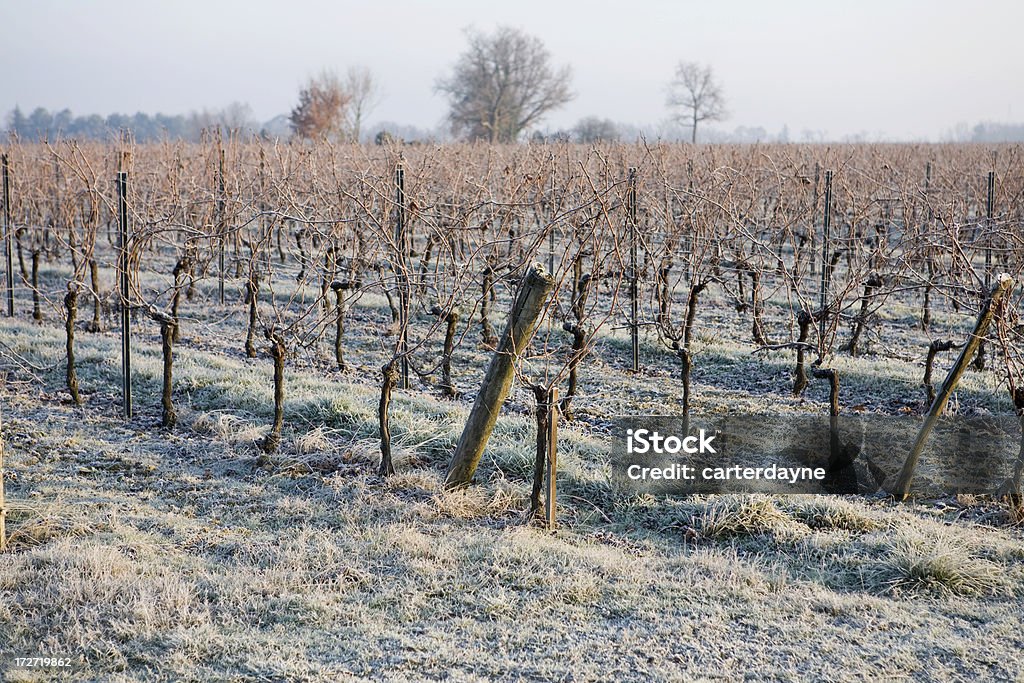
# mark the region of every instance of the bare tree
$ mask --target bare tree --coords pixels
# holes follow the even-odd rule
[[[255,127],[252,108],[248,103],[237,101],[233,101],[221,110],[219,117],[221,122],[228,130],[235,131],[248,127]]]
[[[721,121],[726,119],[728,115],[721,86],[715,81],[711,67],[694,62],[681,62],[677,65],[675,79],[670,83],[667,103],[669,107],[678,110],[676,118],[691,127],[691,142],[696,143],[697,127],[701,121]]]
[[[365,117],[376,107],[380,99],[380,88],[373,74],[366,66],[352,66],[347,72],[344,83],[344,91],[350,97],[347,116],[348,131],[355,142],[359,142]]]
[[[316,139],[341,137],[345,133],[346,114],[352,98],[336,74],[330,71],[324,71],[318,76],[310,78],[306,85],[300,90],[299,103],[290,114],[289,119],[296,135],[305,138]]]
[[[590,116],[579,120],[572,130],[573,136],[578,142],[586,144],[601,142],[617,142],[620,138],[620,133],[617,125],[613,120]]]
[[[247,103],[238,101],[233,101],[222,109],[216,110],[203,109],[202,111],[192,111],[187,120],[187,135],[194,140],[199,140],[203,130],[219,130],[226,134],[233,131],[240,131],[247,128],[254,129],[257,124],[253,119],[251,106]]]
[[[451,108],[448,116],[453,133],[471,139],[495,142],[513,142],[525,130],[539,121],[546,113],[567,103],[573,96],[569,89],[571,71],[567,65],[555,71],[550,63],[550,55],[540,40],[511,27],[499,27],[493,35],[487,35],[468,29],[469,49],[461,55],[450,77],[439,80],[435,88],[449,97]]]

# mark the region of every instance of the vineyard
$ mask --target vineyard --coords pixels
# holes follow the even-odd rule
[[[56,654],[81,653],[86,679],[170,660],[175,679],[201,679],[243,669],[252,681],[375,675],[376,667],[394,667],[396,679],[479,671],[486,679],[514,666],[524,677],[590,679],[678,666],[712,678],[761,660],[765,676],[828,675],[844,656],[816,632],[842,641],[868,630],[867,656],[848,675],[1019,676],[1019,609],[1008,599],[1024,590],[1020,500],[1024,460],[1004,463],[1011,476],[988,496],[922,496],[904,506],[881,490],[914,499],[913,470],[886,473],[859,497],[698,496],[677,500],[623,493],[610,484],[608,450],[615,419],[631,415],[1024,415],[1024,149],[1018,146],[339,145],[210,138],[200,144],[14,144],[4,149],[6,284],[0,333],[0,473],[0,545],[0,634],[19,646],[46,638]],[[821,651],[795,655],[771,636],[778,629]],[[457,624],[462,642],[450,645],[437,618]],[[637,643],[654,640],[659,664],[646,660]]]

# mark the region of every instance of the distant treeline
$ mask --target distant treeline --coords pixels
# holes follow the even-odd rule
[[[1024,123],[1007,123],[983,122],[974,126],[965,140],[959,138],[958,141],[963,141],[983,143],[1014,142],[1024,142]]]
[[[222,109],[194,111],[186,115],[147,114],[139,111],[133,115],[114,113],[105,117],[95,114],[75,117],[69,108],[53,113],[39,106],[26,116],[18,106],[7,115],[7,133],[15,133],[22,141],[33,142],[66,138],[108,140],[127,130],[137,142],[148,142],[168,139],[199,140],[203,131],[220,128],[226,131],[246,131],[258,134],[262,131],[277,136],[279,131],[267,131],[252,119],[250,106],[240,103],[234,103]]]
[[[16,134],[21,141],[32,142],[65,138],[111,140],[127,130],[137,142],[168,140],[199,141],[204,131],[219,129],[270,138],[288,139],[292,133],[287,116],[281,115],[262,124],[252,118],[250,105],[236,102],[221,109],[197,111],[175,115],[136,113],[132,115],[116,113],[104,117],[96,114],[75,117],[69,108],[53,113],[42,107],[36,107],[27,117],[18,106],[6,116],[6,132]],[[631,143],[643,137],[666,141],[684,140],[686,136],[669,124],[654,125],[646,134],[640,127],[595,117],[584,117],[571,130],[535,131],[527,138],[535,142],[557,142],[562,141],[586,143],[626,141]],[[942,141],[983,143],[1024,142],[1024,123],[981,122],[971,127],[962,122],[942,135]],[[775,135],[760,127],[741,127],[728,131],[710,128],[701,136],[704,142],[718,143],[797,142],[830,142],[822,132],[804,131],[795,139],[791,139],[787,127]],[[445,141],[444,131],[423,129],[388,121],[369,126],[361,137],[364,142],[380,141],[381,136],[408,141]],[[866,136],[847,136],[838,141],[851,143],[878,141]]]

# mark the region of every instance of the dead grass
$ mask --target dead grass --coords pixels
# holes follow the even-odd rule
[[[371,331],[387,310],[356,306],[349,356],[355,368],[343,377],[332,371],[328,352],[289,359],[285,436],[275,470],[256,470],[253,443],[270,424],[270,373],[266,358],[250,361],[210,340],[231,339],[239,320],[205,321],[192,305],[177,369],[180,426],[174,434],[157,431],[158,358],[152,329],[138,340],[140,379],[137,420],[125,425],[118,416],[116,338],[83,334],[80,339],[87,407],[76,409],[61,399],[60,330],[17,322],[0,329],[0,339],[43,368],[39,382],[18,374],[3,399],[11,500],[32,508],[11,516],[12,551],[0,556],[0,673],[9,680],[32,680],[33,673],[10,669],[10,658],[44,653],[70,655],[76,663],[67,679],[84,681],[337,680],[737,680],[1016,679],[1024,675],[1019,656],[1024,550],[1021,529],[973,513],[997,505],[983,500],[893,506],[883,501],[830,497],[708,496],[674,499],[621,495],[611,488],[602,427],[610,416],[644,410],[671,412],[678,402],[674,361],[646,339],[641,380],[622,371],[620,330],[601,338],[601,354],[584,368],[577,423],[563,425],[560,444],[560,529],[555,535],[523,523],[532,468],[532,398],[523,390],[513,391],[471,488],[449,493],[440,483],[470,401],[438,400],[427,385],[396,394],[393,417],[399,475],[376,477],[376,372],[380,342]],[[814,383],[804,404],[783,395],[792,358],[783,352],[758,360],[736,336],[703,334],[695,354],[696,409],[820,411],[826,388]],[[836,360],[844,375],[844,402],[892,407],[918,389],[915,363],[869,358]],[[468,344],[455,382],[468,390],[480,379],[483,354]],[[961,403],[999,408],[984,377],[967,377]]]
[[[904,535],[886,543],[884,549],[884,556],[872,567],[873,581],[880,589],[897,594],[909,591],[920,591],[960,596],[1005,594],[1009,587],[1000,566],[993,562],[976,557],[954,539],[946,535],[931,537],[910,536]]]
[[[719,540],[742,536],[782,533],[793,529],[791,518],[777,508],[771,498],[748,496],[727,496],[707,506],[697,521],[697,529],[705,537]]]
[[[882,524],[874,518],[866,514],[863,507],[838,498],[816,498],[792,510],[792,516],[812,529],[825,530],[837,530],[858,533],[867,533],[882,528]]]
[[[53,515],[31,517],[26,521],[19,523],[16,516],[9,520],[10,531],[8,537],[9,550],[15,552],[29,548],[43,545],[54,540],[64,538],[79,538],[94,532],[94,528],[81,522]]]
[[[224,412],[216,412],[214,413],[200,413],[191,420],[190,428],[197,433],[212,436],[227,443],[235,445],[249,445],[255,443],[269,431],[269,426],[256,425],[239,416]]]
[[[512,519],[522,516],[528,505],[527,499],[521,490],[516,490],[505,482],[500,482],[496,485],[488,487],[472,487],[456,490],[438,490],[433,497],[433,506],[439,516],[462,520],[481,520],[493,518],[504,519]]]

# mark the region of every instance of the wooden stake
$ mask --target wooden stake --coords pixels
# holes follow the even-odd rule
[[[1012,289],[1014,282],[1011,276],[1006,273],[999,275],[988,299],[983,307],[973,331],[964,346],[956,362],[943,383],[934,401],[919,432],[913,447],[905,462],[893,491],[893,496],[900,500],[906,500],[909,495],[910,484],[916,467],[928,437],[936,424],[958,383],[986,334],[992,318],[1002,301]]]
[[[554,283],[553,279],[540,264],[534,264],[524,278],[510,314],[507,326],[493,355],[447,472],[446,487],[453,488],[469,485],[512,384],[515,362],[535,332],[538,321]]]
[[[547,440],[547,450],[546,491],[545,512],[548,531],[554,531],[557,525],[556,516],[556,485],[557,463],[557,435],[558,409],[558,388],[552,388],[548,405],[548,426],[549,432]]]
[[[6,514],[7,512],[5,500],[5,481],[4,458],[4,442],[2,430],[2,415],[0,415],[0,551],[6,550]]]

